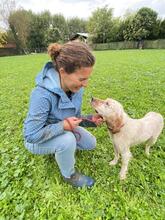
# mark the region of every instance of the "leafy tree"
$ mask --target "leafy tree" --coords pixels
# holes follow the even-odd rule
[[[125,25],[124,27],[124,22],[119,18],[115,18],[117,19],[113,19],[113,27],[112,32],[113,30],[112,37],[113,39],[111,40],[116,41],[123,41],[124,39],[123,33],[124,29]]]
[[[69,39],[74,35],[77,33],[86,33],[87,31],[87,21],[83,19],[77,18],[79,17],[75,17],[67,20],[68,28]]]
[[[142,24],[141,26],[143,29],[144,27],[147,32],[147,39],[156,39],[158,37],[159,31],[159,26],[157,16],[158,16],[157,12],[149,8],[145,7],[143,8],[141,8],[137,13],[137,20],[139,17],[139,19]]]
[[[159,38],[164,39],[165,39],[165,19],[161,21],[160,20],[159,31]]]
[[[7,35],[7,39],[6,37],[7,42],[11,43],[15,43],[15,39],[11,30],[10,28],[9,31],[8,29],[6,33]]]
[[[107,43],[113,40],[113,22],[112,15],[113,9],[109,9],[106,5],[105,7],[96,9],[92,14],[92,15],[89,19],[88,26],[88,30],[92,37],[93,44],[94,43]]]
[[[68,40],[68,28],[67,23],[63,15],[61,14],[55,14],[54,16],[53,14],[52,21],[52,31],[54,31],[55,35],[55,40],[51,42],[59,41],[62,41],[63,42],[67,40]]]
[[[46,34],[51,24],[51,19],[52,19],[49,11],[45,11],[39,14],[33,14],[31,19],[30,26],[30,30],[28,38],[28,47],[29,49],[34,51],[34,50],[39,52],[46,48],[47,47],[47,43]]]
[[[59,14],[52,15],[47,11],[44,12],[40,14],[33,14],[32,19],[30,32],[29,37],[29,48],[32,50],[38,51],[39,52],[45,49],[50,43],[55,42],[64,41],[68,40],[68,29],[66,21],[63,15]]]
[[[121,29],[123,30],[123,36],[125,40],[133,40],[134,38],[133,32],[134,33],[133,27],[134,29],[133,23],[134,25],[135,15],[133,14],[129,14],[123,21]]]
[[[21,51],[25,50],[27,47],[27,42],[30,30],[30,23],[32,15],[32,13],[31,11],[27,11],[23,9],[20,9],[11,13],[8,20],[9,22],[10,27],[14,37],[17,47],[18,50]]]
[[[158,37],[159,32],[157,16],[157,12],[156,12],[149,8],[145,7],[144,7],[140,9],[139,10],[133,17],[132,15],[127,18],[125,22],[126,26],[126,28],[124,32],[124,38],[127,40],[131,40],[150,39],[154,39]]]
[[[52,26],[51,25],[45,34],[45,40],[47,45],[54,42],[59,42],[61,38],[61,35],[59,29],[55,27]]]
[[[7,37],[7,33],[3,31],[0,31],[0,47],[1,47],[8,42],[7,41],[7,39],[6,41]]]

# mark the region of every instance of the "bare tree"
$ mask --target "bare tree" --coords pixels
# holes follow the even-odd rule
[[[15,0],[1,0],[0,5],[0,26],[4,29],[8,29],[9,25],[8,19],[10,15],[10,13],[14,11],[16,8],[16,4]]]

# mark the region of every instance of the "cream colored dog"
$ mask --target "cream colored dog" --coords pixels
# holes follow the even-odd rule
[[[92,107],[95,109],[98,114],[102,116],[106,123],[114,146],[115,157],[110,163],[110,165],[116,165],[118,161],[120,154],[122,158],[122,164],[120,172],[120,179],[125,179],[128,168],[128,164],[132,156],[130,151],[130,147],[141,143],[146,142],[145,152],[149,156],[149,150],[151,145],[155,143],[163,128],[164,124],[162,115],[158,113],[154,112],[150,112],[146,114],[143,118],[139,119],[133,119],[128,116],[125,112],[121,104],[117,101],[110,98],[103,100],[92,98],[91,103]]]

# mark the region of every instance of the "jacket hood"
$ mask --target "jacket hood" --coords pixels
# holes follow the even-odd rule
[[[36,80],[36,85],[46,89],[61,96],[61,97],[64,102],[68,102],[69,99],[66,94],[61,87],[59,74],[55,68],[52,62],[47,62],[39,74],[37,75]],[[83,93],[83,89],[82,87],[79,91],[74,94],[73,93],[73,98],[75,98]]]
[[[39,74],[37,75],[36,80],[36,85],[44,88],[52,92],[56,93],[60,95],[60,94],[64,92],[63,91],[60,84],[60,79],[59,74],[56,70],[55,67],[54,67],[52,62],[48,62],[43,68]]]

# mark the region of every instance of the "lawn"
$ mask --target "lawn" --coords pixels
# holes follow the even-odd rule
[[[77,189],[63,182],[56,163],[55,162],[53,156],[41,156],[33,155],[24,148],[22,133],[23,122],[27,112],[30,92],[34,86],[34,80],[36,75],[48,59],[47,54],[7,57],[0,58],[0,129],[0,210],[0,219],[10,220],[14,219],[65,220],[103,220],[101,219],[130,220],[165,220],[165,135],[162,133],[156,144],[151,149],[151,154],[148,159],[144,152],[144,146],[142,145],[132,148],[133,158],[129,165],[128,178],[124,181],[120,181],[119,178],[120,163],[113,167],[109,167],[109,162],[113,157],[113,152],[112,143],[109,137],[105,125],[89,130],[97,137],[97,148],[92,151],[78,151],[76,154],[76,166],[78,170],[95,178],[96,182],[95,186],[91,189]],[[134,118],[138,118],[143,117],[146,112],[151,111],[159,112],[165,117],[165,50],[126,50],[124,51],[99,51],[95,52],[96,60],[96,64],[88,86],[84,92],[83,114],[87,114],[93,111],[89,103],[91,94],[95,97],[104,98],[111,97],[120,101],[129,115]]]

